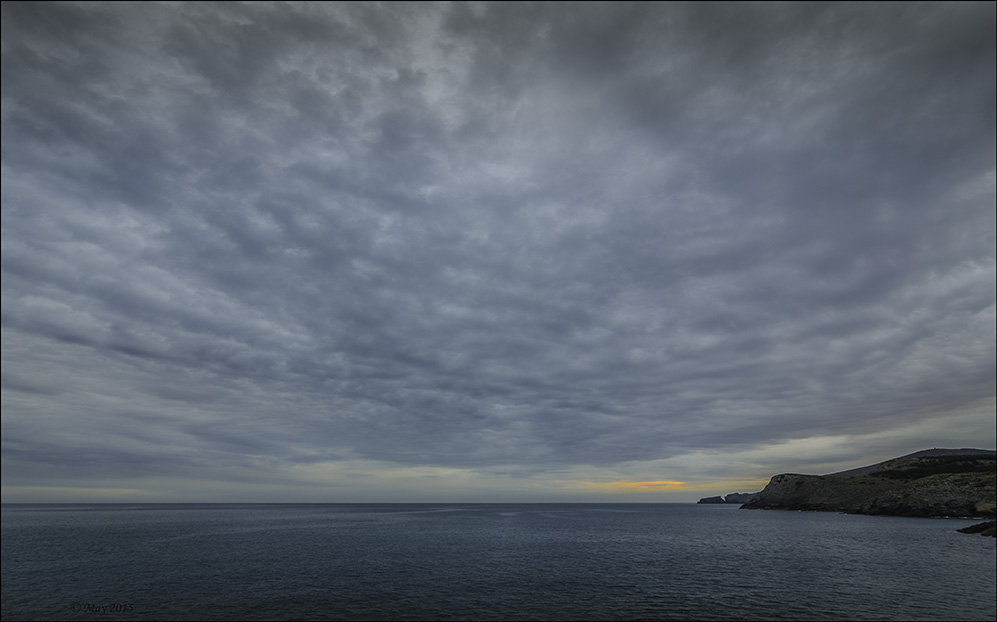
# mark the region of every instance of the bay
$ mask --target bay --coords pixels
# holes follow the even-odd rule
[[[2,613],[4,620],[72,620],[89,618],[143,620],[564,620],[994,620],[997,615],[997,572],[995,539],[956,533],[976,520],[876,517],[823,513],[738,510],[736,506],[677,504],[159,504],[17,505],[2,506]]]

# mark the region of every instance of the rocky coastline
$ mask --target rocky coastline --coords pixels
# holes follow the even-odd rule
[[[968,517],[997,518],[997,453],[980,450],[933,450],[953,452],[942,456],[929,450],[841,474],[827,475],[781,474],[774,476],[766,487],[751,500],[742,505],[742,509],[771,509],[838,512],[860,514],[923,517]]]

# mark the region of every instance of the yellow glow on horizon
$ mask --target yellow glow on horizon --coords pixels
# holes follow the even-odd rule
[[[674,480],[623,481],[603,482],[595,482],[591,481],[579,482],[584,487],[613,492],[643,492],[721,490],[726,494],[732,492],[755,492],[762,489],[768,483],[768,479],[737,479],[693,484],[686,482]]]

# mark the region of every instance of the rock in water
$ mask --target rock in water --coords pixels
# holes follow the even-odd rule
[[[997,521],[988,521],[957,530],[962,533],[973,534],[978,533],[985,536],[997,537]]]

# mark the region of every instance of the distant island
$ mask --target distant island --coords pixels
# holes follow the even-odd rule
[[[787,473],[774,476],[766,487],[742,505],[742,509],[773,509],[840,512],[857,514],[923,517],[969,517],[994,518],[997,514],[997,452],[990,449],[936,449],[922,451],[868,466],[823,476]]]

